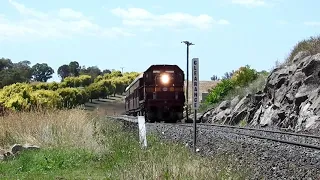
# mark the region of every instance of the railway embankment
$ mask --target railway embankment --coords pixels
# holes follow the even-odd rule
[[[224,157],[226,162],[233,170],[238,171],[249,170],[246,175],[246,179],[319,179],[320,168],[320,151],[315,149],[292,145],[284,143],[263,139],[255,138],[248,136],[239,134],[239,132],[226,131],[220,127],[205,128],[201,126],[198,126],[197,132],[197,153],[202,156],[211,157],[214,159]],[[184,145],[191,148],[193,147],[193,129],[192,125],[187,127],[182,124],[165,124],[155,123],[157,124],[147,123],[147,132],[151,134],[155,133],[164,139],[173,142],[186,144]],[[278,134],[270,134],[269,137],[273,138],[277,138]]]
[[[234,171],[238,171],[245,174],[246,179],[319,179],[320,167],[320,154],[319,137],[309,135],[305,136],[302,134],[287,133],[280,131],[275,132],[266,130],[256,129],[239,128],[227,126],[204,124],[197,125],[197,145],[196,143],[197,154],[206,158],[223,160],[228,166]],[[163,123],[147,123],[146,126],[147,135],[151,136],[156,135],[163,140],[171,142],[175,144],[182,144],[191,150],[194,146],[193,141],[193,125],[182,123],[173,124]],[[123,123],[124,128],[131,131],[134,130],[136,135],[138,135],[138,127],[137,117],[118,116],[120,117],[113,117],[118,121]],[[205,168],[208,166],[204,166],[200,168]],[[151,147],[148,145],[147,149]],[[211,167],[214,169],[217,167]]]
[[[203,117],[203,121],[211,123],[219,123],[233,125],[242,125],[262,127],[267,127],[286,128],[295,131],[311,131],[317,134],[320,121],[320,86],[320,53],[312,55],[305,51],[301,51],[294,56],[291,61],[284,64],[274,69],[268,76],[264,85],[263,89],[257,92],[247,94],[243,97],[237,96],[232,99],[223,101],[217,106],[206,113]]]

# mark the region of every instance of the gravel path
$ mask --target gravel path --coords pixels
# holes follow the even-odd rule
[[[208,155],[217,156],[225,154],[229,154],[239,169],[248,168],[252,170],[252,174],[248,179],[320,179],[320,151],[310,149],[276,142],[253,138],[242,135],[218,131],[219,127],[213,127],[210,130],[199,127],[198,132],[197,147],[201,155]],[[149,133],[153,132],[158,134],[163,138],[187,144],[192,148],[193,142],[193,131],[192,127],[186,127],[172,124],[148,123],[147,126],[147,132]]]

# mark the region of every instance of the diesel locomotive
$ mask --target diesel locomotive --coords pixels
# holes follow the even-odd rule
[[[169,122],[176,122],[183,118],[183,111],[185,102],[184,83],[184,72],[176,65],[171,65],[165,64],[163,65],[152,65],[145,71],[138,76],[125,90],[126,95],[125,98],[125,111],[127,115],[134,116],[145,116],[146,122],[158,122],[162,121]]]

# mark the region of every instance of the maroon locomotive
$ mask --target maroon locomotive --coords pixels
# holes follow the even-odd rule
[[[183,110],[185,101],[184,86],[184,72],[176,65],[165,65],[151,65],[146,71],[141,74],[126,88],[125,107],[126,114],[135,116],[139,115],[141,116],[145,116],[146,121],[151,122],[159,121],[174,122],[183,118]]]

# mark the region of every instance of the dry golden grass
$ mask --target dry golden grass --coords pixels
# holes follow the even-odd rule
[[[310,38],[306,39],[303,40],[298,42],[293,48],[286,60],[286,63],[290,62],[293,60],[294,56],[296,56],[299,52],[304,51],[309,55],[314,55],[318,53],[320,53],[320,35],[316,36],[311,36]]]
[[[144,150],[140,149],[137,135],[124,131],[123,126],[118,122],[109,119],[103,118],[105,112],[101,111],[89,111],[78,109],[70,110],[42,111],[34,112],[12,113],[4,117],[0,117],[0,146],[7,146],[16,143],[26,143],[40,146],[42,150],[34,153],[21,154],[19,158],[13,159],[11,163],[0,163],[0,177],[8,179],[13,179],[26,177],[32,179],[62,178],[73,179],[102,179],[106,178],[111,179],[224,179],[229,178],[236,179],[243,178],[247,171],[236,169],[232,166],[232,159],[225,157],[217,157],[213,159],[208,159],[193,155],[182,144],[169,143],[165,143],[154,136],[148,136],[148,147]],[[21,167],[21,171],[16,171]],[[88,150],[83,151],[79,149]]]
[[[42,147],[76,147],[88,149],[96,151],[100,151],[101,147],[98,142],[94,137],[95,128],[93,125],[94,119],[98,116],[97,112],[90,112],[79,109],[74,109],[70,110],[41,110],[34,112],[13,112],[6,116],[0,117],[0,147],[7,147],[15,143],[26,144],[33,144]]]

